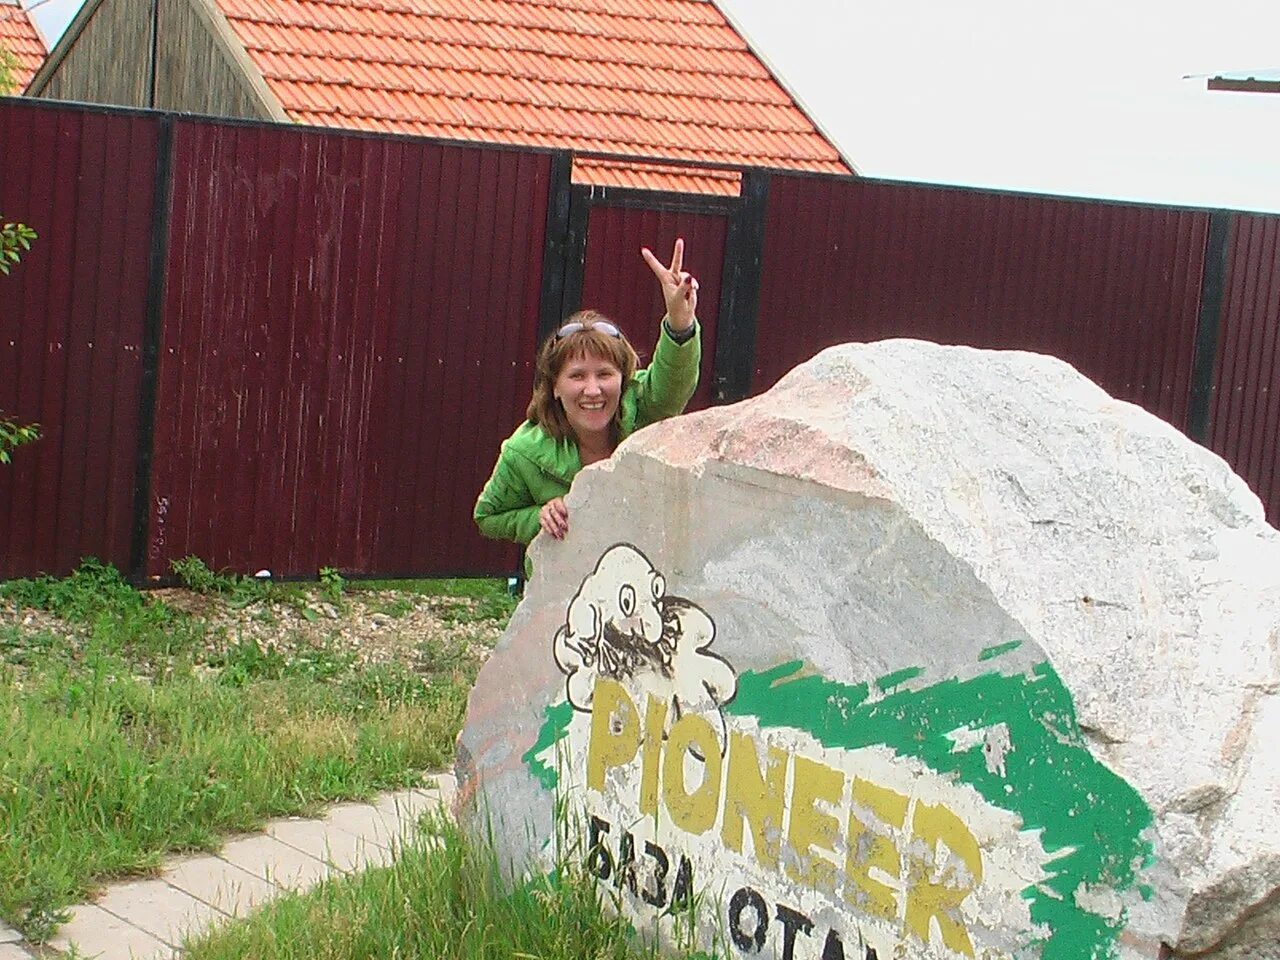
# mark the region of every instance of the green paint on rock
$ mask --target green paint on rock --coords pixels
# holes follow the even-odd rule
[[[919,690],[899,692],[869,703],[867,684],[848,685],[813,676],[796,676],[803,664],[797,660],[762,673],[741,674],[736,699],[725,707],[725,713],[755,718],[762,727],[787,727],[807,732],[826,747],[852,750],[885,744],[901,756],[914,756],[939,773],[971,785],[989,804],[1020,816],[1023,830],[1041,829],[1041,843],[1048,854],[1059,854],[1044,865],[1048,878],[1023,890],[1033,921],[1053,931],[1043,943],[1042,960],[1097,960],[1116,955],[1116,941],[1126,919],[1097,916],[1075,904],[1074,892],[1083,885],[1101,885],[1121,892],[1134,885],[1136,872],[1153,854],[1142,833],[1153,817],[1138,792],[1092,757],[1077,726],[1071,696],[1048,663],[1041,663],[1028,674],[1003,675],[993,671],[967,680],[947,680]],[[988,771],[982,749],[954,752],[949,733],[960,728],[979,729],[1004,722],[1014,748],[1005,758],[1006,778]]]
[[[806,732],[826,747],[850,750],[885,745],[901,756],[914,756],[940,774],[972,786],[991,805],[1018,815],[1024,830],[1041,830],[1040,843],[1051,859],[1043,865],[1048,877],[1023,889],[1033,921],[1053,931],[1042,943],[1041,960],[1103,960],[1116,956],[1116,940],[1126,920],[1093,914],[1076,904],[1074,894],[1083,884],[1123,891],[1134,886],[1138,870],[1154,862],[1153,849],[1141,834],[1152,822],[1152,814],[1136,790],[1093,758],[1077,725],[1071,696],[1048,663],[1040,663],[1028,674],[1003,675],[994,671],[966,680],[950,679],[919,690],[904,690],[871,702],[869,684],[848,685],[801,673],[805,664],[796,660],[761,673],[748,671],[740,675],[736,699],[724,707],[726,714],[755,718],[761,727],[787,727]],[[982,749],[954,752],[948,733],[961,728],[979,729],[1000,723],[1006,724],[1014,749],[1005,757],[1006,777],[988,771]],[[574,711],[566,702],[548,707],[538,740],[522,758],[531,772],[547,790],[554,790],[559,777],[537,756],[566,736]],[[876,684],[881,691],[923,673],[918,667],[883,676]],[[990,659],[1019,646],[1017,642],[984,649],[979,659]],[[1152,889],[1141,883],[1138,892],[1148,898]]]
[[[548,706],[545,710],[546,719],[541,727],[537,741],[521,758],[531,772],[545,790],[553,791],[558,783],[558,771],[548,766],[539,758],[540,754],[567,735],[573,714],[573,705],[566,701]]]
[[[910,667],[888,674],[878,679],[875,684],[882,692],[886,692],[903,683],[920,675],[924,672],[922,668]]]
[[[986,648],[981,651],[978,657],[979,661],[985,661],[1002,655],[1017,649],[1022,645],[1022,641],[1015,640],[1002,644],[991,646]]]

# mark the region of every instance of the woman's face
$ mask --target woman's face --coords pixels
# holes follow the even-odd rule
[[[586,355],[567,359],[555,380],[553,392],[564,408],[569,424],[579,439],[606,433],[618,407],[622,386],[621,371],[608,360]]]

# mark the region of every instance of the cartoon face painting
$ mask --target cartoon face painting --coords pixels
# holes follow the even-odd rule
[[[555,649],[557,662],[563,671],[570,674],[583,667],[613,679],[629,676],[646,667],[669,673],[672,650],[664,644],[661,603],[665,594],[665,580],[639,551],[627,545],[619,545],[609,549],[599,560],[596,567],[584,580],[569,606],[565,625],[558,634]]]
[[[606,550],[568,605],[565,621],[554,637],[553,650],[558,668],[567,675],[566,697],[576,710],[590,712],[597,677],[620,682],[638,696],[651,695],[670,705],[671,722],[689,711],[707,715],[723,740],[725,726],[719,709],[734,697],[737,679],[731,665],[709,651],[716,629],[707,613],[689,600],[667,595],[665,579],[644,554],[630,544],[617,544]]]

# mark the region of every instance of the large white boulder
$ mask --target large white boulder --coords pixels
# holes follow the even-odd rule
[[[758,398],[662,423],[632,436],[608,462],[583,470],[569,495],[570,536],[533,544],[534,576],[510,628],[476,683],[458,750],[463,798],[492,823],[502,856],[518,869],[543,869],[556,855],[583,859],[642,928],[674,933],[673,908],[697,899],[698,937],[732,955],[804,958],[1159,958],[1168,954],[1249,960],[1280,959],[1280,535],[1265,523],[1261,503],[1220,459],[1137,407],[1113,399],[1060,360],[900,340],[827,349]],[[571,811],[557,837],[552,808]]]

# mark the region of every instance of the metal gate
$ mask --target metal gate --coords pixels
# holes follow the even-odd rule
[[[562,225],[565,247],[561,262],[559,310],[544,312],[544,336],[565,316],[585,306],[596,309],[618,321],[640,353],[642,364],[650,356],[664,308],[659,288],[640,251],[647,246],[665,263],[677,237],[685,240],[685,269],[700,280],[698,316],[702,331],[703,356],[699,384],[689,409],[702,409],[715,403],[736,401],[746,395],[754,329],[755,300],[759,287],[759,246],[768,178],[751,171],[744,173],[742,194],[738,197],[661,193],[645,190],[572,185]],[[549,295],[544,289],[544,311]]]

